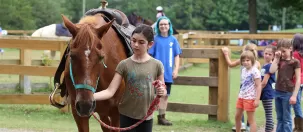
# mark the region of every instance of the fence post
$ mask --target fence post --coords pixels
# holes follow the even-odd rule
[[[215,59],[210,58],[209,61],[209,77],[218,77],[218,60],[217,58]],[[218,105],[218,87],[209,87],[209,105]],[[208,119],[211,120],[217,120],[217,116],[219,115],[208,115]]]
[[[181,49],[184,48],[184,43],[183,34],[179,34],[178,37],[178,42],[180,46]],[[185,65],[185,61],[184,58],[180,58],[180,66],[181,66]]]
[[[24,93],[25,94],[31,94],[31,86],[30,77],[26,75],[19,75],[19,82],[20,88]],[[31,65],[31,50],[21,48],[20,51],[20,65],[29,66]]]
[[[224,122],[228,122],[229,120],[229,105],[230,87],[229,68],[227,63],[226,62],[223,54],[219,48],[218,52],[219,56],[218,61],[219,61],[218,66],[218,102],[217,119],[218,120]]]

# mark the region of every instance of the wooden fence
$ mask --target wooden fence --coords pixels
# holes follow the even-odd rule
[[[31,36],[31,34],[36,30],[8,30],[7,33],[8,31],[8,35],[18,35]]]
[[[3,48],[15,48],[20,50],[20,57],[19,55],[20,60],[17,60],[17,65],[12,65],[12,63],[4,63],[10,61],[0,61],[2,62],[0,66],[0,74],[18,74],[19,76],[19,80],[20,86],[24,91],[25,94],[30,94],[31,92],[29,75],[34,76],[53,76],[56,70],[56,67],[42,66],[32,65],[31,52],[31,50],[47,50],[60,51],[60,53],[63,53],[65,49],[67,42],[70,38],[60,38],[62,39],[48,38],[29,37],[23,36],[4,36],[0,37],[0,47]]]
[[[293,38],[293,34],[194,34],[186,33],[188,34],[183,34],[178,37],[178,40],[181,46],[181,47],[188,48],[213,48],[220,49],[223,47],[228,47],[233,51],[241,51],[242,47],[241,46],[233,45],[213,45],[209,42],[213,40],[218,41],[230,42],[232,40],[237,40],[242,39],[247,41],[248,40],[277,40],[282,38],[291,39]],[[191,58],[189,59],[185,59],[181,60],[182,64],[189,63],[206,63],[210,62],[206,59],[203,59]],[[264,48],[265,47],[259,46],[258,45],[258,50],[263,50]]]
[[[189,104],[173,102],[169,102],[167,111],[190,113],[208,114],[210,119],[214,119],[225,122],[229,121],[229,110],[228,106],[229,102],[229,70],[226,63],[225,63],[223,54],[221,53],[219,49],[201,49],[183,48],[182,58],[205,58],[210,59],[209,68],[209,77],[201,77],[179,76],[175,81],[176,86],[177,85],[208,86],[209,90],[209,100],[207,105],[195,104]],[[53,50],[60,51],[62,54],[65,48],[67,40],[46,39],[29,37],[0,37],[0,48],[17,48],[21,50],[20,59],[20,63],[15,65],[7,64],[0,64],[0,74],[18,74],[21,76],[33,75],[34,76],[53,76],[55,72],[57,67],[51,66],[35,66],[31,65],[32,60],[31,60],[29,55],[31,50]],[[49,101],[48,94],[18,94],[0,95],[0,104],[50,104]]]

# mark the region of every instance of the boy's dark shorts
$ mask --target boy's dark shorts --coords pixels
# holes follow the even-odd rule
[[[165,82],[167,92],[167,96],[169,96],[171,92],[171,87],[172,83]]]

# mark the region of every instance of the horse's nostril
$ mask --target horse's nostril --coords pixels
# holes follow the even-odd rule
[[[81,111],[81,108],[79,103],[77,101],[76,105],[76,109],[77,111]]]

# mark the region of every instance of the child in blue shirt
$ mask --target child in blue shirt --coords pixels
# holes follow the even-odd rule
[[[275,81],[275,73],[270,73],[269,70],[271,66],[272,62],[274,58],[275,50],[276,52],[276,47],[271,45],[268,45],[264,50],[263,55],[265,64],[263,66],[261,70],[261,77],[262,81],[261,85],[262,89],[260,100],[262,100],[263,108],[264,108],[266,121],[265,128],[265,132],[272,132],[274,127],[273,116],[272,117],[273,105],[274,93],[275,93],[274,89]]]
[[[170,95],[171,88],[172,82],[173,84],[173,79],[177,78],[178,74],[179,64],[179,56],[182,52],[179,44],[177,40],[173,35],[173,30],[171,21],[167,17],[163,16],[157,20],[155,27],[155,31],[156,35],[154,39],[154,44],[149,50],[149,54],[155,58],[155,59],[159,60],[163,63],[164,67],[164,80],[166,85],[167,91],[167,95]],[[160,99],[158,122],[159,125],[172,125],[172,123],[165,118],[165,113],[167,106],[168,100],[168,96],[165,96]]]

